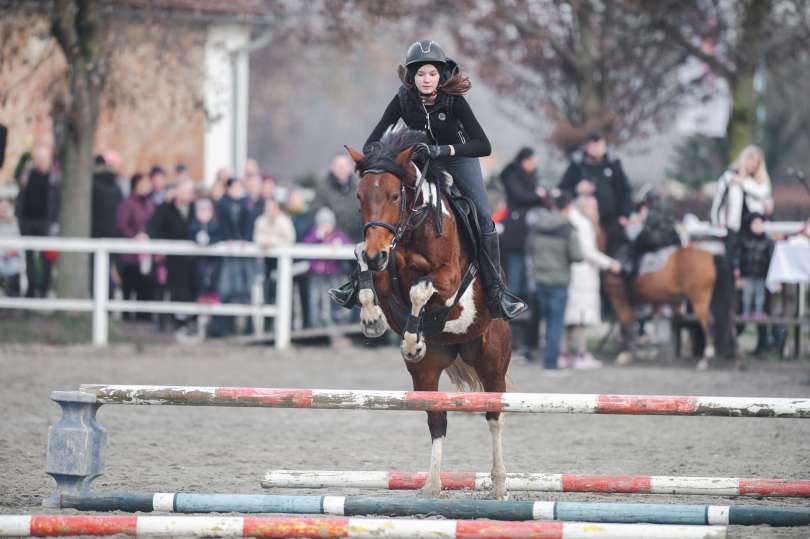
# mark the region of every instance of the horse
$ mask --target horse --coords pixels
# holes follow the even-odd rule
[[[462,238],[456,216],[449,209],[450,200],[441,187],[424,181],[425,176],[413,161],[414,151],[426,139],[423,133],[405,128],[391,128],[367,155],[347,146],[348,153],[356,163],[360,179],[357,190],[360,214],[364,223],[364,239],[355,250],[360,270],[358,300],[361,306],[361,319],[364,335],[377,338],[389,327],[401,337],[401,352],[415,391],[436,391],[443,371],[460,390],[502,392],[507,390],[507,371],[511,357],[511,331],[506,320],[493,320],[486,306],[484,289],[476,272],[474,248]],[[427,411],[427,421],[431,439],[430,468],[421,494],[434,497],[440,494],[442,450],[447,428],[447,412]],[[507,497],[502,445],[503,418],[499,412],[486,412],[492,443],[492,494],[499,500]],[[445,172],[439,179],[450,185],[453,179]]]
[[[632,279],[633,292],[640,303],[649,303],[656,312],[664,305],[675,305],[687,298],[698,320],[704,343],[702,356],[697,365],[698,370],[706,370],[717,353],[723,356],[733,355],[735,351],[733,332],[734,284],[731,270],[726,258],[693,246],[681,246],[674,249],[662,267],[656,270],[641,274]],[[626,289],[627,282],[622,275],[604,274],[603,287],[621,325],[622,349],[616,361],[620,365],[630,364],[635,358],[636,352],[635,329],[635,313]],[[600,242],[604,241],[604,231],[597,233]]]

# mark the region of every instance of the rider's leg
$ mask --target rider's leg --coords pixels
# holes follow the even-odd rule
[[[500,252],[497,232],[491,217],[492,211],[489,203],[478,158],[456,157],[449,157],[441,164],[453,177],[454,183],[462,194],[471,200],[475,206],[481,234],[479,264],[482,281],[487,293],[488,306],[493,317],[511,319],[526,310],[527,304],[508,291],[503,281],[500,260]]]

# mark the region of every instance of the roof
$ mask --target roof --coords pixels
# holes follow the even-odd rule
[[[134,8],[148,8],[155,9],[226,15],[264,16],[267,12],[266,3],[261,0],[113,0],[108,3],[113,4],[117,3],[124,4]]]
[[[197,22],[237,22],[255,24],[268,24],[270,11],[266,0],[101,0],[101,4],[108,12],[120,17],[147,17],[152,12],[176,19]],[[0,6],[40,12],[48,12],[53,8],[51,0],[0,0]]]

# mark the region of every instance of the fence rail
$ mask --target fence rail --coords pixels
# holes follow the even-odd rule
[[[0,298],[0,308],[11,309],[93,312],[92,333],[93,344],[97,346],[108,345],[109,317],[110,312],[138,311],[142,312],[205,315],[245,315],[257,318],[274,317],[275,347],[281,350],[290,346],[292,318],[293,260],[313,260],[317,259],[354,260],[353,246],[332,246],[299,244],[266,250],[250,242],[224,242],[209,246],[201,246],[189,241],[164,240],[98,239],[43,237],[19,237],[15,238],[0,238],[0,250],[15,250],[52,251],[93,254],[93,275],[110,275],[110,254],[135,254],[256,258],[277,258],[276,305],[217,304],[159,301],[109,300],[109,280],[105,278],[94,279],[91,299],[63,298]]]
[[[290,346],[292,318],[293,260],[313,260],[317,259],[354,260],[354,246],[336,246],[297,244],[266,250],[251,242],[223,242],[208,246],[201,246],[191,241],[162,240],[100,239],[25,236],[13,238],[0,238],[0,250],[17,250],[52,251],[94,254],[93,265],[94,275],[108,275],[110,271],[110,254],[133,254],[259,258],[274,258],[278,260],[276,274],[276,304],[203,304],[183,302],[119,300],[109,300],[109,279],[94,279],[92,299],[68,298],[0,298],[0,308],[9,309],[93,312],[93,345],[104,346],[108,343],[109,312],[138,312],[207,315],[253,316],[256,323],[263,317],[274,317],[275,345],[279,350]],[[689,222],[681,225],[681,230],[685,237],[706,236],[723,237],[725,231],[706,222]],[[795,233],[801,229],[803,222],[774,222],[765,224],[766,231],[771,235]]]

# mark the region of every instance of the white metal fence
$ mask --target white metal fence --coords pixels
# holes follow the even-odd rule
[[[0,307],[9,309],[79,311],[92,312],[92,339],[95,346],[105,346],[108,342],[109,316],[110,312],[135,312],[207,315],[236,315],[253,316],[257,322],[264,317],[274,317],[274,337],[276,349],[289,348],[292,322],[293,259],[310,260],[323,259],[354,260],[354,247],[299,244],[266,250],[248,242],[224,242],[209,246],[200,246],[190,241],[152,240],[63,238],[59,237],[19,237],[14,238],[0,238],[0,250],[39,251],[51,251],[94,254],[93,271],[95,276],[106,276],[93,279],[92,299],[58,298],[16,298],[0,297]],[[262,300],[251,304],[208,304],[184,302],[120,300],[109,299],[110,254],[132,254],[266,258],[277,258],[276,305],[265,305]]]
[[[0,309],[83,311],[93,313],[92,336],[94,346],[105,346],[108,342],[109,316],[110,312],[134,312],[215,315],[253,316],[255,330],[263,317],[273,317],[275,346],[280,350],[290,346],[292,322],[293,260],[314,260],[319,259],[354,260],[354,247],[299,244],[267,250],[249,242],[224,242],[209,246],[200,246],[191,241],[63,238],[59,237],[20,237],[16,238],[0,238],[0,249],[70,252],[94,254],[94,275],[110,275],[110,254],[131,254],[273,258],[277,258],[276,301],[274,305],[263,304],[263,297],[252,304],[209,304],[186,302],[121,300],[109,299],[109,278],[95,278],[91,299],[51,298],[16,298],[0,297]],[[726,232],[705,222],[687,222],[682,225],[682,231],[686,238],[697,236],[723,236]],[[772,222],[764,225],[769,234],[789,234],[799,231],[804,224],[800,222]]]

